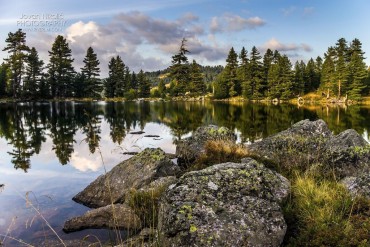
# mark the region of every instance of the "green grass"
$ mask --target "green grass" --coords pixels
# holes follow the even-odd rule
[[[288,226],[288,230],[284,244],[286,246],[370,246],[368,239],[370,239],[370,203],[369,199],[361,198],[352,198],[347,189],[341,184],[333,180],[323,179],[317,174],[296,174],[296,176],[290,180],[292,183],[292,192],[291,197],[284,207],[284,213]]]

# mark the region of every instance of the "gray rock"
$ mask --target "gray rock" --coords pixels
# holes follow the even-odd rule
[[[144,228],[139,234],[127,240],[122,244],[115,246],[116,247],[124,247],[128,246],[133,247],[150,247],[161,246],[158,241],[156,236],[157,230],[152,228]]]
[[[370,165],[370,148],[367,148],[368,144],[365,139],[354,130],[352,129],[348,129],[335,136],[327,141],[325,146],[324,159],[323,163],[327,164],[329,169],[334,169],[337,176],[341,178],[358,174],[359,171],[361,171],[369,165]]]
[[[244,159],[245,163],[225,163],[212,166],[200,171],[190,172],[183,175],[175,185],[171,185],[161,200],[159,216],[159,237],[162,246],[278,246],[282,243],[287,227],[281,210],[280,205],[287,197],[290,191],[290,184],[288,180],[279,174],[266,168],[261,164],[251,159]]]
[[[84,214],[83,216],[75,217],[66,221],[63,228],[64,232],[72,232],[91,228],[95,229],[106,228],[114,229],[113,228],[123,229],[138,230],[141,228],[141,223],[140,219],[130,207],[124,204],[113,204],[115,205],[110,205],[96,209],[93,209]]]
[[[187,166],[197,159],[201,154],[205,152],[204,146],[207,141],[216,140],[220,140],[236,142],[236,136],[232,131],[225,127],[220,127],[211,125],[204,127],[200,127],[195,131],[191,137],[181,140],[177,142],[176,150],[176,154],[178,158],[178,164],[181,166]]]
[[[157,149],[147,148],[142,152],[121,163],[116,166],[109,172],[99,177],[73,198],[74,201],[81,203],[89,207],[95,208],[105,206],[112,203],[123,202],[130,189],[135,189],[137,190],[149,184],[160,177],[171,176],[178,174],[181,169],[171,161],[161,149]]]
[[[291,165],[295,165],[302,166],[316,161],[318,154],[322,153],[325,147],[325,142],[333,136],[326,123],[322,120],[313,121],[303,120],[293,125],[288,129],[266,138],[258,142],[252,144],[247,147],[249,151],[256,159],[287,167]]]
[[[347,188],[353,198],[354,197],[361,196],[370,199],[370,172],[364,172],[364,173],[356,177],[347,177],[342,180],[341,183]]]
[[[100,242],[90,242],[86,240],[63,240],[63,243],[58,240],[47,239],[41,243],[39,243],[35,246],[42,247],[85,247],[100,247],[102,246]]]
[[[297,169],[304,170],[311,168],[313,164],[320,164],[320,171],[329,176],[334,174],[338,178],[342,178],[355,175],[367,167],[370,163],[370,152],[356,152],[367,147],[367,142],[354,130],[347,130],[335,136],[331,132],[326,124],[323,120],[312,121],[304,120],[294,124],[291,128],[266,138],[259,142],[251,144],[247,148],[250,156],[266,164],[270,164],[276,168],[286,171]]]

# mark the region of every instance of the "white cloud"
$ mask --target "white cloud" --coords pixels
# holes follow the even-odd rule
[[[282,12],[284,16],[288,16],[295,12],[296,8],[295,6],[291,6],[287,8],[282,8],[281,11]]]
[[[244,18],[238,15],[231,14],[226,12],[223,16],[219,17],[213,17],[211,20],[210,26],[210,30],[213,34],[218,32],[222,33],[227,32],[236,32],[241,31],[247,29],[255,29],[258,27],[264,26],[267,22],[261,18],[257,16],[256,17]]]
[[[307,44],[298,44],[292,43],[286,44],[282,43],[278,40],[276,38],[272,38],[260,47],[261,50],[266,50],[268,49],[281,51],[285,52],[294,51],[298,51],[302,50],[308,52],[312,51],[312,48]]]

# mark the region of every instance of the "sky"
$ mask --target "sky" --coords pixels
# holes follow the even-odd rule
[[[178,51],[182,38],[186,38],[190,61],[194,59],[202,65],[224,65],[229,50],[233,47],[239,53],[244,46],[249,52],[253,46],[257,47],[262,56],[267,48],[287,54],[293,63],[298,60],[308,61],[312,57],[323,56],[329,46],[334,46],[337,40],[343,37],[349,42],[356,38],[362,42],[367,64],[370,65],[369,55],[370,51],[369,13],[370,1],[366,0],[221,0],[108,0],[81,0],[77,1],[67,0],[20,0],[14,1],[0,0],[0,45],[1,51],[6,45],[5,40],[10,32],[14,32],[20,28],[27,33],[27,43],[30,47],[34,46],[39,52],[42,59],[48,64],[48,53],[56,36],[60,34],[66,37],[72,50],[76,70],[82,67],[87,48],[91,46],[98,56],[103,77],[107,75],[109,60],[114,56],[120,55],[127,66],[132,70],[137,72],[141,69],[148,71],[164,69],[170,65],[172,55]],[[0,61],[9,55],[5,52],[0,51]]]

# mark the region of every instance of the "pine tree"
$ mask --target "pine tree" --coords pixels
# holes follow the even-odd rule
[[[116,97],[115,96],[115,91],[116,85],[115,87],[116,80],[115,76],[116,60],[113,56],[109,61],[108,66],[108,70],[109,68],[108,74],[108,78],[106,78],[104,83],[105,91],[105,97],[110,98]]]
[[[248,98],[253,99],[260,99],[263,97],[265,89],[263,86],[264,73],[261,61],[261,57],[259,52],[256,46],[252,47],[249,64],[249,69],[248,69],[250,74],[248,79],[247,79],[246,83],[243,84],[243,95]]]
[[[193,61],[190,68],[190,88],[189,88],[191,93],[197,95],[204,95],[206,90],[206,85],[204,81],[204,77],[202,73],[201,74],[201,69],[199,63],[198,65],[194,59]]]
[[[272,50],[271,49],[267,49],[264,55],[263,60],[263,76],[264,74],[263,79],[263,83],[262,83],[265,93],[264,93],[266,96],[268,89],[268,75],[269,69],[272,63],[274,58],[274,54]]]
[[[74,78],[74,97],[78,98],[82,98],[87,96],[86,93],[86,87],[87,87],[86,83],[87,81],[84,73],[77,73]]]
[[[186,49],[186,44],[187,40],[183,37],[180,48],[178,53],[173,56],[172,57],[172,64],[169,69],[170,69],[170,77],[172,81],[176,84],[175,95],[181,94],[185,94],[189,87],[188,83],[189,81],[189,63],[186,54],[190,52]]]
[[[295,72],[294,79],[294,88],[293,90],[295,94],[300,95],[300,96],[304,94],[305,82],[305,74],[306,66],[304,62],[303,61],[297,62],[299,61],[296,61],[294,69],[294,74]]]
[[[329,47],[327,52],[324,55],[324,61],[322,66],[321,77],[320,82],[321,82],[320,86],[321,90],[325,92],[327,98],[330,98],[331,93],[335,92],[337,88],[336,86],[335,73],[335,59],[336,53],[334,48],[333,47]]]
[[[23,95],[28,98],[30,97],[34,98],[40,96],[39,92],[40,88],[40,83],[41,79],[43,76],[43,67],[44,63],[41,59],[40,61],[37,50],[33,47],[32,47],[27,57],[27,64],[24,81],[23,91]]]
[[[137,91],[138,89],[138,82],[136,73],[133,71],[131,74],[130,79],[131,77],[130,85],[130,89]]]
[[[224,70],[224,77],[228,86],[228,93],[230,97],[233,97],[239,94],[240,94],[240,83],[238,79],[237,73],[238,63],[238,57],[233,47],[232,47],[229,52],[228,56],[226,60],[227,63]]]
[[[292,97],[293,95],[293,76],[292,65],[289,59],[286,55],[282,55],[279,62],[280,74],[281,72],[280,79],[280,86],[281,84],[280,90],[281,98],[284,99],[288,99]]]
[[[146,77],[143,71],[144,70],[140,70],[137,77],[138,85],[138,93],[139,97],[144,98],[146,98],[150,97],[150,90],[151,86],[150,82]]]
[[[164,98],[166,93],[166,87],[163,79],[162,78],[159,82],[158,87],[158,91],[161,98]]]
[[[5,97],[7,94],[7,86],[8,76],[7,76],[9,69],[8,65],[4,63],[2,63],[0,67],[0,97]]]
[[[50,58],[48,66],[48,76],[51,89],[51,93],[52,97],[65,97],[72,96],[73,92],[72,84],[75,72],[72,64],[74,60],[72,57],[71,50],[68,44],[66,39],[62,36],[58,35],[55,40],[49,53]]]
[[[247,82],[248,78],[248,77],[250,74],[248,68],[249,70],[249,61],[247,53],[248,53],[246,49],[243,46],[242,49],[239,55],[239,58],[240,64],[237,70],[238,79],[239,85],[237,86],[241,87],[238,89],[240,95],[241,93],[242,95],[242,85]]]
[[[335,71],[335,78],[337,85],[337,94],[338,98],[340,98],[342,94],[342,92],[346,92],[348,88],[348,75],[349,77],[348,62],[349,58],[348,57],[348,48],[346,40],[344,38],[340,38],[336,44],[335,50],[336,50]]]
[[[8,33],[8,37],[5,41],[8,45],[2,51],[7,51],[10,55],[10,57],[4,60],[8,62],[11,73],[10,81],[13,98],[19,98],[21,91],[22,77],[24,73],[25,64],[29,48],[26,44],[26,33],[23,32],[22,29],[20,29],[14,33],[10,32]]]
[[[360,100],[363,93],[366,87],[366,80],[368,72],[367,67],[364,61],[364,53],[362,50],[362,43],[358,39],[354,39],[351,43],[349,50],[350,54],[350,61],[348,66],[349,68],[349,89],[348,94],[350,99],[356,100]]]
[[[115,60],[114,76],[115,84],[115,93],[114,97],[124,97],[125,92],[128,92],[126,91],[125,78],[125,67],[126,67],[123,61],[120,56],[117,56]]]
[[[308,62],[305,69],[305,76],[304,81],[305,83],[304,88],[304,92],[307,93],[317,89],[317,85],[318,83],[316,81],[317,78],[315,70],[315,63],[313,59],[311,58]]]
[[[97,58],[97,56],[92,47],[88,47],[86,55],[83,61],[84,62],[84,66],[85,67],[81,68],[81,71],[84,76],[85,81],[84,84],[84,91],[85,97],[98,98],[101,96],[102,86],[100,78],[98,78],[100,74],[100,70],[99,66],[100,62]]]

